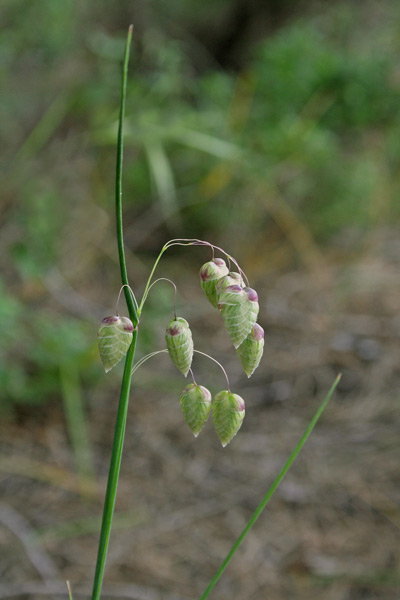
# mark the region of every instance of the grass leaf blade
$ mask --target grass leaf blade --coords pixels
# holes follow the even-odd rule
[[[273,495],[305,443],[310,435],[328,403],[340,380],[342,374],[339,374],[309,424],[303,435],[278,475],[268,490],[266,494],[256,509],[219,568],[199,600],[204,600],[206,599],[226,568],[241,544],[247,534],[253,526]]]

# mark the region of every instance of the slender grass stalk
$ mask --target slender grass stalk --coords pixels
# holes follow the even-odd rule
[[[137,340],[137,330],[134,330],[131,345],[127,352],[121,388],[108,478],[99,543],[92,595],[92,600],[100,600],[106,559],[108,548],[120,469],[124,438],[126,426],[131,380],[131,375]],[[118,134],[116,172],[116,228],[122,285],[129,286],[125,258],[123,238],[122,207],[122,175],[123,153],[123,126],[125,107],[129,53],[132,36],[132,24],[128,31],[122,73],[120,110]],[[130,318],[136,327],[138,320],[136,309],[130,293],[127,286],[124,290]]]
[[[129,286],[124,249],[123,234],[122,207],[122,179],[123,157],[123,130],[125,110],[127,82],[129,56],[133,26],[129,27],[127,38],[123,65],[121,85],[121,96],[117,148],[116,177],[115,197],[116,203],[116,222],[118,250],[122,285]],[[124,287],[124,292],[130,318],[136,327],[138,321],[136,309],[128,287]]]
[[[133,340],[127,354],[126,359],[122,383],[113,443],[106,494],[105,498],[98,553],[92,595],[92,600],[99,600],[101,595],[101,590],[110,536],[118,482],[120,469],[123,446],[127,417],[131,379],[131,373],[135,351],[137,336],[137,330],[133,335]]]
[[[242,532],[237,539],[229,552],[202,595],[199,600],[205,600],[209,595],[241,544],[247,534],[253,526],[273,495],[294,461],[313,430],[316,424],[323,412],[340,380],[341,375],[339,374],[308,426],[299,442],[291,454],[283,467],[249,520]]]

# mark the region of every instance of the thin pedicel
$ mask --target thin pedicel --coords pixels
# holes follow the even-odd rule
[[[123,289],[126,288],[128,289],[132,297],[136,309],[137,311],[138,305],[138,304],[135,296],[133,291],[129,285],[127,284],[125,284],[121,286],[118,296],[116,304],[116,309],[115,314],[118,315],[118,308],[121,294]]]
[[[144,301],[146,301],[148,295],[152,287],[157,283],[161,281],[166,281],[170,283],[174,288],[174,296],[173,311],[175,319],[176,319],[176,303],[177,287],[173,281],[167,278],[161,277],[156,280],[148,287]]]

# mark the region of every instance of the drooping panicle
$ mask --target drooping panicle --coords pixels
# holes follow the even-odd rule
[[[206,263],[200,268],[200,280],[201,286],[206,296],[213,306],[217,309],[216,285],[218,280],[229,273],[228,269],[225,262],[222,258],[214,258],[213,260]]]
[[[110,371],[126,354],[132,341],[134,327],[132,322],[129,318],[116,315],[112,315],[103,319],[98,332],[98,346],[100,357],[106,372]]]
[[[193,343],[191,331],[188,323],[183,317],[178,317],[170,322],[166,330],[165,338],[169,355],[173,363],[184,376],[186,377],[191,365],[193,356]]]
[[[212,407],[213,421],[215,429],[223,447],[227,445],[237,433],[242,425],[245,414],[245,402],[240,396],[227,390],[225,390],[218,393],[212,400]]]
[[[220,293],[218,300],[218,307],[220,310],[228,333],[233,343],[235,348],[238,348],[243,342],[252,329],[256,322],[259,309],[257,292],[247,287],[243,288],[239,285],[235,284],[228,287]]]
[[[208,418],[211,411],[211,394],[209,390],[202,386],[192,383],[185,387],[180,397],[180,402],[184,419],[192,431],[196,438],[204,426]]]
[[[256,323],[247,337],[237,349],[237,353],[241,364],[248,377],[250,377],[259,365],[263,354],[264,344],[264,330],[260,325]]]

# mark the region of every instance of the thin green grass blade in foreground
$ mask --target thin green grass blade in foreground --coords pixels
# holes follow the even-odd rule
[[[202,595],[199,600],[205,600],[208,596],[226,568],[241,544],[245,537],[257,520],[273,495],[305,443],[310,435],[329,401],[341,378],[341,374],[339,374],[311,421],[299,442],[293,451],[277,477],[256,509],[242,532],[233,545],[230,551],[209,584],[205,591]]]
[[[72,590],[70,584],[70,583],[67,579],[66,583],[68,591],[68,594],[69,600],[73,600]]]

